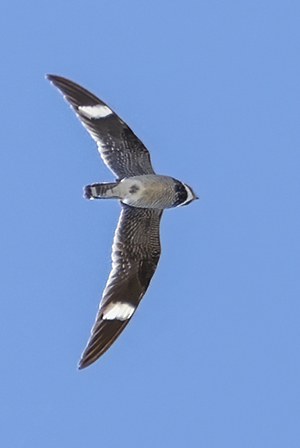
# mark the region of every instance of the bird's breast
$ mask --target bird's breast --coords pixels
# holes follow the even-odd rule
[[[124,179],[120,182],[120,186],[123,191],[123,196],[122,200],[125,204],[130,205],[135,207],[163,209],[173,207],[175,199],[174,188],[174,183],[173,179],[166,176],[152,175],[143,175]]]

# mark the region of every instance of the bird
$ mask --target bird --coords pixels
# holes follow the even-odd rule
[[[165,209],[188,205],[198,197],[190,186],[172,177],[156,174],[152,166],[149,151],[124,121],[102,100],[78,84],[64,77],[49,74],[45,77],[58,89],[97,145],[99,153],[107,167],[111,170],[115,177],[114,182],[88,184],[84,189],[84,198],[91,200],[115,198],[120,201],[121,211],[112,246],[112,267],[100,303],[96,318],[89,339],[78,364],[79,369],[87,368],[107,351],[125,328],[133,316],[147,289],[157,267],[161,253],[160,234],[160,223],[162,214]]]

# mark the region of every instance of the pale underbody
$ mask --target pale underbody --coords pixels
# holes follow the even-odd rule
[[[100,184],[98,185],[103,185],[103,191],[100,195],[97,189],[97,184],[90,186],[92,194],[94,198],[115,198],[119,199],[124,203],[136,207],[162,209],[174,207],[174,197],[175,193],[174,188],[174,178],[168,176],[151,174],[145,174],[147,175],[142,175],[125,178],[116,183]],[[194,197],[188,186],[185,185],[188,194],[186,202]]]

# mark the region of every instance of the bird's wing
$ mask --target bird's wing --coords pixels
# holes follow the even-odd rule
[[[97,144],[101,156],[105,163],[119,179],[126,177],[144,174],[154,174],[148,150],[128,126],[106,104],[94,95],[79,85],[65,78],[54,75],[47,75],[47,77],[61,92],[74,110],[83,125]]]
[[[137,208],[122,204],[122,209],[118,225],[115,234],[112,251],[112,269],[106,285],[95,322],[91,332],[91,336],[79,362],[79,368],[86,367],[98,359],[111,345],[127,325],[144,295],[157,266],[160,255],[160,245],[159,228],[162,210]]]

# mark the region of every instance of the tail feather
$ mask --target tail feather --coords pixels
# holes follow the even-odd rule
[[[85,186],[84,189],[84,198],[89,199],[97,199],[114,198],[118,198],[117,194],[116,196],[115,187],[119,184],[115,182],[112,183],[97,183]]]

